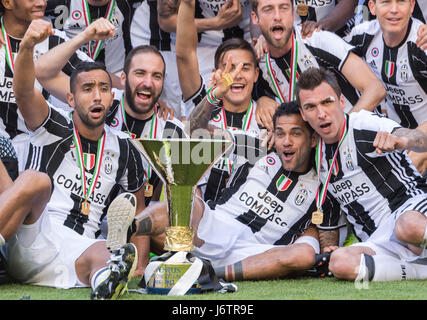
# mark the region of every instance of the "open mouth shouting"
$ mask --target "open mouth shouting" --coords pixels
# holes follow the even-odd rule
[[[89,113],[92,118],[97,119],[102,118],[104,114],[105,108],[102,104],[98,104],[93,106],[89,109]]]

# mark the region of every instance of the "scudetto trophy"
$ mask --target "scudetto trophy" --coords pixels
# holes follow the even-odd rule
[[[194,250],[193,241],[194,232],[190,225],[193,199],[193,195],[197,183],[213,164],[233,147],[233,141],[226,139],[197,139],[189,138],[179,139],[175,138],[157,139],[132,139],[132,141],[162,181],[166,191],[165,196],[167,201],[170,221],[170,226],[166,229],[165,250],[170,252],[166,256],[171,258],[158,264],[156,270],[152,271],[151,279],[147,279],[147,287],[153,289],[148,293],[158,293],[163,294],[171,290],[188,270],[191,266],[191,262],[185,259],[186,253]],[[175,252],[183,259],[173,257]]]

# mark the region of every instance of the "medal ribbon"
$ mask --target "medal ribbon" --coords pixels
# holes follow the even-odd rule
[[[88,52],[90,57],[94,60],[97,58],[101,50],[104,40],[98,40],[96,41],[90,41],[88,44]],[[87,2],[87,0],[82,0],[82,4],[84,17],[86,26],[87,27],[92,23],[91,19],[89,6]],[[115,7],[116,1],[117,0],[110,0],[105,17],[108,21],[110,21]],[[93,51],[92,49],[93,46]]]
[[[156,139],[157,135],[157,128],[158,124],[157,113],[157,106],[154,106],[154,112],[151,120],[149,136],[150,139]],[[152,174],[152,169],[150,164],[148,164],[147,173],[146,172],[147,178],[147,184],[148,184]]]
[[[4,45],[5,51],[5,55],[7,63],[11,71],[14,72],[14,63],[12,51],[9,37],[5,29],[3,19],[3,15],[1,18],[1,29],[3,38],[6,43],[5,47]]]
[[[81,145],[81,143],[78,132],[75,126],[73,128],[73,138],[75,146],[76,146],[78,162],[80,170],[81,176],[81,184],[83,188],[84,197],[87,202],[89,197],[93,192],[96,186],[97,181],[101,170],[100,171],[102,161],[102,157],[104,149],[106,137],[106,133],[104,133],[102,137],[98,140],[98,147],[96,157],[95,167],[95,171],[93,177],[89,186],[89,189],[87,188],[85,170],[83,158],[83,151]]]
[[[292,38],[291,57],[290,77],[289,84],[289,91],[288,93],[289,101],[295,100],[295,87],[297,79],[297,68],[298,46],[298,42],[293,31],[292,33],[291,40]],[[281,90],[278,82],[276,78],[273,73],[273,69],[269,51],[265,55],[266,66],[268,75],[273,85],[274,90],[281,103],[287,102]]]
[[[242,130],[247,131],[250,127],[251,119],[252,121],[253,108],[252,99],[249,106],[243,119]],[[234,170],[234,166],[232,162],[229,158],[224,157],[224,160],[226,164],[229,174],[231,175]],[[222,115],[221,128],[227,130],[228,130],[228,127],[226,121],[225,109],[226,108],[222,107]]]
[[[323,185],[322,191],[320,188],[320,170],[322,154],[323,141],[320,137],[316,149],[316,153],[315,157],[317,173],[318,173],[319,184],[317,189],[316,198],[316,204],[319,211],[324,202],[326,197],[327,192],[327,187],[329,183],[332,172],[335,165],[339,149],[344,140],[347,135],[348,131],[348,124],[346,118],[345,120],[344,126],[340,137],[338,146],[336,150],[331,164],[329,170],[327,177]]]

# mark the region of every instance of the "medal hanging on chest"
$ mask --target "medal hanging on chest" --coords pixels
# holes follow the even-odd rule
[[[90,203],[88,199],[95,189],[97,181],[99,177],[105,143],[106,133],[98,140],[98,145],[95,163],[95,168],[89,187],[87,187],[85,167],[84,165],[83,152],[79,135],[77,130],[75,126],[73,128],[73,138],[77,153],[77,158],[80,171],[81,182],[83,195],[84,199],[81,204],[81,213],[84,215],[90,215]]]
[[[88,54],[94,61],[97,58],[101,50],[104,40],[98,40],[94,41],[90,41],[88,44]],[[92,19],[91,18],[89,4],[88,6],[87,0],[82,0],[82,5],[84,18],[86,26],[87,27],[92,23]],[[110,0],[108,6],[105,17],[104,18],[109,21],[111,22],[112,15],[114,11],[116,3],[116,0]]]
[[[328,185],[336,162],[339,149],[345,138],[348,132],[348,124],[346,118],[344,124],[341,134],[337,148],[335,152],[329,169],[328,174],[322,186],[321,187],[320,180],[320,171],[322,156],[322,151],[323,141],[320,137],[316,148],[316,156],[315,158],[316,162],[316,166],[318,177],[318,186],[316,196],[316,200],[317,210],[312,213],[312,223],[318,225],[323,224],[323,213],[321,209],[324,202],[326,198],[327,190]]]

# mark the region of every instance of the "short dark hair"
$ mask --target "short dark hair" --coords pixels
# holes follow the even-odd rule
[[[166,72],[166,64],[164,58],[160,52],[157,48],[151,45],[139,45],[141,46],[134,47],[127,55],[124,63],[124,67],[123,70],[126,75],[128,74],[133,57],[137,54],[142,53],[152,53],[157,55],[162,59],[164,67],[163,74],[164,76]]]
[[[318,68],[314,67],[310,67],[310,68],[301,73],[295,87],[296,100],[297,104],[301,107],[301,103],[300,101],[299,94],[301,90],[313,90],[317,87],[322,83],[325,82],[331,86],[334,91],[339,98],[341,95],[341,89],[339,85],[335,75],[330,71],[322,67]]]
[[[112,81],[111,77],[106,68],[104,64],[98,62],[88,61],[81,61],[81,62],[77,64],[75,69],[73,71],[70,76],[70,89],[71,93],[75,93],[75,85],[77,77],[80,73],[84,72],[88,72],[94,70],[102,70],[106,72],[108,76],[110,83],[110,85],[112,85]]]
[[[251,54],[255,68],[257,65],[257,61],[255,52],[252,46],[246,40],[239,38],[230,38],[220,44],[215,52],[214,61],[215,68],[218,69],[220,64],[221,60],[226,52],[232,50],[243,50],[247,51]]]
[[[298,104],[294,101],[289,101],[291,102],[286,102],[279,105],[275,112],[273,116],[273,124],[275,130],[276,128],[276,122],[278,118],[284,115],[296,115],[301,116]],[[308,123],[304,121],[305,124],[309,130],[312,135],[314,131]]]

